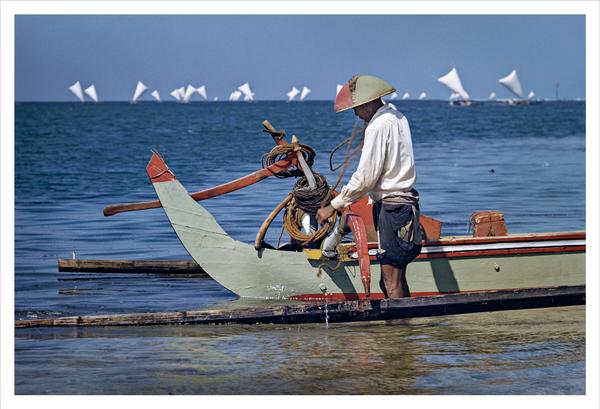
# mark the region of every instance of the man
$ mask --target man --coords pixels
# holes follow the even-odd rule
[[[421,252],[421,232],[419,222],[418,192],[413,187],[416,180],[416,174],[410,129],[407,119],[391,104],[383,102],[381,98],[396,90],[377,76],[355,76],[346,83],[337,95],[334,105],[334,111],[339,112],[352,108],[356,116],[366,122],[363,145],[359,165],[347,184],[341,189],[341,193],[333,199],[329,205],[318,210],[317,219],[319,223],[323,223],[335,212],[355,202],[368,193],[373,204],[374,223],[379,237],[381,276],[380,286],[386,298],[410,297],[410,293],[406,277],[406,266]]]

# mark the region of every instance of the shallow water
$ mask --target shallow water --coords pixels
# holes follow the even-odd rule
[[[196,309],[225,305],[236,296],[213,281],[199,278],[119,275],[95,276],[57,273],[56,259],[70,257],[120,259],[179,259],[188,257],[160,208],[103,218],[102,209],[106,204],[156,199],[144,169],[152,148],[158,150],[188,190],[195,191],[231,180],[260,168],[260,156],[274,145],[259,123],[265,118],[317,149],[315,169],[333,183],[335,175],[326,169],[329,150],[348,135],[354,121],[351,113],[333,115],[330,101],[292,104],[282,102],[162,104],[17,104],[15,130],[15,315],[16,319],[89,314]],[[480,314],[378,323],[284,326],[251,326],[17,330],[16,351],[16,393],[347,393],[585,393],[584,308],[567,308]],[[473,210],[496,209],[504,212],[510,233],[585,229],[585,105],[575,101],[513,107],[485,104],[461,110],[433,100],[398,104],[411,123],[423,213],[444,221],[443,235],[467,234],[469,216]],[[264,218],[292,188],[292,180],[268,179],[249,188],[202,203],[234,238],[251,243]],[[266,238],[276,244],[282,224],[276,219]]]

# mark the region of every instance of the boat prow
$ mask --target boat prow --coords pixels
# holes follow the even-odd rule
[[[365,298],[359,263],[355,256],[356,248],[351,242],[338,247],[347,249],[345,255],[338,260],[323,259],[320,250],[289,251],[270,249],[256,250],[252,245],[235,240],[227,234],[210,212],[193,199],[158,154],[154,153],[147,167],[147,172],[169,221],[183,245],[194,260],[217,282],[242,297],[266,299],[331,300],[348,300]],[[492,237],[453,237],[424,243],[422,252],[408,268],[407,277],[413,296],[494,290],[585,285],[585,232],[550,233],[522,234]],[[379,289],[380,269],[374,253],[371,257],[371,298],[383,298]]]

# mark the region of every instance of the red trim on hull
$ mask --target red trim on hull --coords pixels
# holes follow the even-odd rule
[[[586,245],[579,245],[577,246],[560,246],[554,247],[532,248],[500,249],[461,251],[456,251],[429,253],[422,253],[417,256],[416,260],[441,259],[460,258],[493,256],[506,255],[517,255],[540,254],[563,253],[575,253],[586,252]],[[377,260],[376,256],[370,256],[369,258],[371,262],[376,262]]]
[[[533,234],[519,236],[515,235],[507,236],[485,237],[459,238],[444,239],[437,241],[427,241],[423,243],[424,247],[431,246],[443,246],[465,244],[485,244],[511,242],[543,241],[554,240],[571,240],[569,239],[586,240],[586,232],[566,232],[568,233],[546,234],[543,233],[539,235]],[[376,243],[369,248],[377,248]]]
[[[367,298],[364,293],[336,293],[324,295],[325,294],[302,294],[289,297],[291,300],[304,301],[340,301],[363,300]],[[497,289],[492,290],[482,290],[460,291],[430,292],[411,292],[411,297],[426,297],[460,293],[462,294],[471,293],[477,293],[489,291],[497,291]],[[371,295],[368,299],[375,300],[384,299],[383,293],[371,293]],[[507,290],[516,290],[514,289],[504,289]]]
[[[533,248],[500,249],[464,251],[433,253],[423,253],[416,257],[419,259],[431,259],[446,258],[469,257],[495,256],[500,255],[517,255],[536,254],[559,253],[569,253],[586,252],[586,245],[580,245],[578,246],[559,246],[555,247]]]

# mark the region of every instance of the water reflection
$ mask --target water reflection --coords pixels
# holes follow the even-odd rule
[[[563,307],[548,309],[513,311],[347,324],[332,323],[327,330],[324,324],[282,325],[166,326],[130,328],[67,328],[18,330],[16,355],[17,393],[46,393],[169,394],[485,394],[585,393],[585,307]]]

